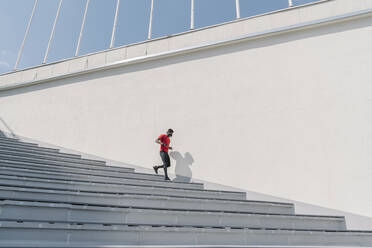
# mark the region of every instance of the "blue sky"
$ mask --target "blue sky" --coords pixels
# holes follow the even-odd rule
[[[0,32],[2,36],[0,40],[0,74],[13,70],[18,51],[21,45],[28,21],[34,4],[34,0],[0,0]],[[56,26],[55,35],[50,51],[47,63],[73,57],[75,52],[85,6],[86,0],[63,0],[60,16]],[[85,29],[81,44],[80,55],[95,52],[109,48],[116,5],[116,0],[91,0],[88,11]],[[27,39],[23,55],[19,65],[19,69],[35,66],[42,63],[58,6],[59,0],[39,0],[28,38]],[[116,34],[115,47],[121,46],[146,40],[148,29],[151,0],[121,0]],[[190,22],[190,0],[155,0],[153,23],[153,38],[156,38],[189,30]],[[235,10],[235,0],[195,0],[195,27],[199,28],[223,22],[234,20],[236,15]],[[241,16],[243,18],[288,7],[288,0],[240,0]],[[293,0],[295,5],[306,4],[317,0]]]

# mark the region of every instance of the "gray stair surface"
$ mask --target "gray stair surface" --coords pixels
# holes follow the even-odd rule
[[[0,149],[2,154],[2,151],[8,151],[21,152],[34,154],[47,155],[51,155],[60,157],[73,158],[81,158],[81,155],[64,153],[63,152],[59,152],[57,149],[52,151],[46,150],[41,150],[37,148],[33,148],[15,147],[11,147],[0,143]]]
[[[58,152],[59,150],[54,148],[50,148],[40,147],[36,145],[25,145],[14,143],[8,143],[0,142],[0,146],[2,147],[6,147],[14,149],[23,149],[32,150],[41,151],[54,152]]]
[[[80,159],[72,161],[71,160],[67,161],[66,160],[68,159],[61,159],[56,157],[55,159],[51,159],[44,157],[40,158],[35,157],[16,155],[11,155],[3,153],[1,153],[0,158],[2,160],[14,161],[27,162],[42,163],[49,164],[64,165],[64,164],[72,166],[89,166],[97,168],[104,166],[105,166],[105,162],[98,163],[94,163]]]
[[[12,151],[0,149],[0,153],[3,155],[15,156],[16,157],[31,158],[47,160],[67,162],[84,164],[91,165],[105,165],[105,161],[101,161],[88,159],[76,158],[71,157],[61,156],[58,154],[53,155],[49,154],[42,154],[32,153],[28,152]]]
[[[131,247],[147,246],[170,247],[180,246],[187,247],[280,246],[284,247],[337,246],[372,246],[372,231],[348,231],[344,216],[296,215],[293,203],[246,200],[246,193],[234,191],[205,190],[202,183],[166,182],[161,175],[138,173],[132,168],[109,166],[102,160],[85,159],[76,154],[62,153],[57,149],[39,146],[36,142],[24,142],[15,138],[0,137],[0,247]]]
[[[235,227],[264,228],[269,226],[273,228],[283,229],[346,230],[345,218],[341,216],[322,216],[300,215],[269,214],[248,212],[214,211],[208,211],[194,210],[184,211],[169,209],[157,209],[113,207],[90,205],[62,204],[51,202],[14,201],[4,200],[0,202],[1,210],[0,219],[14,219],[30,221],[47,221],[97,223],[124,224],[167,225],[211,226],[216,227]]]
[[[0,143],[13,143],[23,145],[27,145],[38,146],[38,144],[36,143],[26,142],[18,140],[20,139],[10,138],[0,137]]]
[[[14,244],[27,245],[31,243],[38,244],[80,244],[123,245],[180,245],[184,244],[203,245],[309,245],[372,245],[372,232],[362,231],[336,231],[314,230],[279,229],[269,228],[265,229],[247,228],[234,228],[179,226],[149,225],[113,225],[83,223],[28,221],[21,222],[14,220],[1,220],[0,240],[0,244]]]
[[[53,174],[53,173],[62,175],[63,173],[68,175],[72,174],[76,176],[87,177],[104,177],[108,177],[114,179],[127,179],[150,180],[164,181],[164,177],[159,175],[142,173],[135,173],[134,170],[128,170],[124,168],[126,170],[116,171],[107,171],[103,169],[94,169],[92,170],[88,168],[75,168],[68,166],[51,165],[39,164],[20,162],[6,161],[2,161],[0,164],[0,169],[7,170],[27,171],[29,172],[42,173],[42,172],[46,173]],[[199,183],[189,183],[191,187],[201,188],[204,186]],[[113,169],[116,168],[113,166],[109,166]],[[173,183],[178,183],[177,181]]]
[[[0,144],[10,146],[16,147],[35,148],[42,148],[37,144],[36,143],[22,142],[17,140],[9,139],[4,139],[0,138]],[[47,148],[45,149],[52,150],[57,150],[59,149],[51,148]]]
[[[0,185],[4,185],[4,183],[13,183],[8,180],[18,180],[20,185],[21,182],[28,183],[35,183],[35,188],[37,183],[48,183],[50,189],[58,189],[64,186],[68,187],[66,184],[72,185],[80,191],[105,192],[116,192],[121,189],[127,191],[125,188],[137,187],[132,189],[135,190],[138,188],[138,192],[132,192],[135,193],[144,193],[151,189],[165,192],[163,194],[168,191],[174,191],[187,196],[201,196],[214,199],[232,199],[243,200],[246,198],[245,193],[207,190],[185,186],[185,183],[176,183],[164,181],[153,181],[153,182],[136,180],[117,182],[119,183],[107,182],[90,182],[85,180],[62,178],[52,177],[52,176],[47,179],[29,175],[25,176],[20,176],[8,175],[11,173],[4,172],[0,172]],[[56,188],[54,188],[53,183],[54,183]],[[129,191],[125,193],[129,193],[132,191]],[[118,192],[121,193],[125,192]]]
[[[196,184],[177,182],[166,182],[160,178],[156,178],[157,180],[146,179],[125,177],[117,178],[106,176],[99,176],[81,175],[73,173],[65,172],[54,172],[39,170],[29,169],[23,169],[7,167],[0,165],[0,175],[15,176],[29,177],[43,179],[68,180],[80,182],[105,183],[105,184],[110,183],[133,185],[158,186],[168,187],[173,188],[198,189],[203,189],[203,184]]]
[[[50,247],[57,248],[166,248],[225,248],[329,248],[330,246],[321,245],[323,246],[315,245],[317,246],[307,245],[306,246],[300,245],[295,246],[291,245],[279,245],[281,246],[273,245],[168,245],[164,246],[154,245],[109,245],[85,244],[57,244],[53,243],[53,245],[49,244],[16,244],[8,244],[4,246],[0,244],[0,247],[13,248],[52,248]],[[362,246],[348,246],[332,245],[331,248],[359,248]]]
[[[109,172],[113,172],[117,173],[124,172],[132,172],[135,170],[131,168],[113,166],[109,166],[93,165],[80,164],[76,163],[75,164],[71,163],[59,162],[48,161],[38,160],[31,160],[31,159],[15,157],[3,156],[0,155],[0,163],[4,164],[4,163],[8,164],[21,165],[30,165],[50,167],[51,166],[65,167],[69,167],[73,169],[83,169],[92,171]]]
[[[271,202],[251,201],[247,200],[243,201],[233,200],[209,199],[170,196],[166,196],[139,194],[133,194],[95,193],[75,191],[59,190],[52,190],[20,187],[0,186],[0,199],[17,200],[32,200],[44,202],[48,202],[52,201],[62,203],[81,204],[85,205],[90,204],[109,206],[142,207],[143,208],[169,208],[183,210],[202,210],[225,211],[235,211],[258,212],[267,213],[294,214],[294,208],[293,204]]]

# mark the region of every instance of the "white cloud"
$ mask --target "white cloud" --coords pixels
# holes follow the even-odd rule
[[[6,50],[1,50],[0,53],[0,68],[9,68],[10,66],[8,62],[7,63],[8,58],[7,57],[9,56],[6,56],[10,53]]]
[[[3,67],[7,68],[10,67],[9,63],[8,63],[4,61],[0,61],[0,68]]]

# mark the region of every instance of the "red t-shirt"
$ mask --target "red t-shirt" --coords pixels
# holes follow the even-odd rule
[[[168,145],[166,146],[161,145],[160,151],[168,152],[168,148],[170,143],[170,140],[168,136],[164,134],[160,135],[158,139],[159,139],[161,143]]]

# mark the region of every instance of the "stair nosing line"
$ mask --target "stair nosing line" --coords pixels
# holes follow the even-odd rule
[[[80,182],[80,184],[90,184],[94,183],[95,184],[99,184],[103,186],[106,185],[124,185],[133,186],[148,187],[152,187],[168,189],[182,189],[200,191],[214,192],[209,190],[190,188],[191,189],[185,188],[163,187],[162,186],[152,185],[142,185],[126,183],[113,183],[93,182],[87,182],[81,181],[77,179],[73,180],[59,179],[48,179],[35,176],[21,176],[7,175],[4,173],[0,172],[0,176],[2,175],[7,177],[11,177],[15,178],[11,180],[22,179],[23,179],[27,181],[37,181],[48,180],[53,181],[51,180],[60,181],[64,181],[62,182],[57,182],[60,183],[69,184],[63,182]],[[152,181],[155,182],[165,182],[163,181]],[[139,179],[132,179],[135,180],[141,180]]]
[[[293,208],[295,204],[291,203],[276,202],[266,201],[247,200],[225,199],[204,198],[190,197],[182,197],[178,196],[160,195],[149,194],[129,193],[106,193],[108,192],[99,193],[80,191],[73,190],[51,189],[41,189],[36,187],[32,187],[32,189],[36,190],[49,191],[53,192],[43,192],[41,193],[55,194],[56,192],[61,194],[72,193],[72,194],[77,193],[81,194],[81,192],[88,195],[95,194],[99,194],[100,196],[105,195],[112,197],[116,197],[126,195],[137,196],[135,195],[144,196],[151,196],[163,198],[184,199],[211,201],[233,202],[244,203],[252,203],[274,205],[281,205]],[[26,192],[32,192],[26,189],[31,189],[31,187],[11,186],[0,186],[0,192],[5,190],[9,191]],[[0,196],[0,199],[5,199]],[[2,189],[7,188],[9,189]]]
[[[226,192],[220,191],[216,191],[218,192],[203,189],[199,189],[189,188],[191,189],[181,188],[167,187],[155,185],[151,186],[152,185],[143,185],[131,184],[121,183],[123,184],[117,183],[106,183],[108,184],[98,182],[96,183],[91,182],[91,183],[87,182],[87,183],[82,182],[80,183],[72,183],[75,182],[79,182],[78,180],[74,180],[54,179],[47,179],[37,178],[40,180],[36,180],[37,177],[17,176],[13,176],[7,176],[9,177],[15,177],[12,179],[7,179],[10,180],[15,180],[19,179],[27,181],[38,182],[51,183],[53,182],[45,182],[46,180],[53,181],[62,181],[56,183],[63,184],[67,184],[84,185],[84,184],[88,186],[88,185],[95,184],[101,186],[118,185],[116,186],[123,185],[139,187],[152,188],[168,189],[173,190],[182,190],[189,191],[204,192],[209,193],[207,192],[220,193],[224,193]],[[238,194],[245,195],[245,192],[233,192],[234,194]],[[1,182],[0,180],[0,185],[2,185]],[[226,193],[231,193],[232,192],[228,192]]]
[[[160,180],[161,176],[159,175],[149,174],[143,173],[139,173],[131,170],[126,172],[122,171],[115,171],[101,170],[110,173],[118,172],[124,174],[124,175],[119,177],[120,176],[108,175],[99,175],[101,177],[123,178],[130,178],[124,176],[126,174],[136,175],[153,176],[159,178],[159,180],[145,179],[139,179],[141,180],[158,181],[162,181]],[[55,171],[51,170],[54,168],[50,168],[49,172],[67,173],[71,174],[82,175],[99,176],[97,175],[89,174],[90,173],[76,172],[63,172]],[[65,167],[72,168],[78,170],[85,170],[100,171],[100,169],[94,169],[78,167],[68,166],[61,165],[60,168]],[[1,165],[2,161],[3,162],[0,158],[0,168],[12,168],[11,166]],[[177,182],[173,181],[169,183],[184,184],[184,182]],[[204,185],[201,183],[194,183],[194,182],[190,184],[197,185]],[[52,165],[46,164],[44,165],[51,166],[60,166],[58,165]],[[26,170],[25,168],[19,168],[15,167],[13,168],[20,169],[24,169]],[[33,163],[25,162],[20,162],[23,163],[27,163],[31,164]],[[16,163],[18,161],[11,161],[12,164],[12,162]],[[122,168],[126,169],[125,167],[120,167],[118,168]],[[33,165],[38,166],[38,163]],[[33,169],[29,168],[28,170],[33,170]],[[43,172],[45,173],[44,174],[49,174],[47,173]],[[234,191],[229,191],[232,192],[236,192]],[[36,171],[36,169],[34,169],[34,171]],[[41,166],[42,168],[42,163]],[[114,167],[116,166],[111,166]],[[47,171],[49,170],[44,170]],[[42,172],[40,173],[43,174]]]
[[[159,180],[142,178],[134,178],[122,176],[106,175],[96,175],[87,173],[77,172],[63,172],[51,170],[47,170],[37,169],[13,167],[9,166],[5,166],[0,164],[0,169],[2,168],[5,170],[30,170],[29,174],[30,172],[31,174],[33,170],[35,174],[36,173],[45,174],[59,173],[72,174],[79,175],[83,175],[87,177],[95,177],[93,176],[100,177],[114,178],[121,179],[131,179],[136,180],[151,181],[162,182],[162,180],[160,180],[160,176],[159,175]],[[134,172],[122,172],[120,173],[127,174],[133,174],[135,175],[139,173]],[[182,182],[176,182],[172,181],[167,183],[182,184],[186,184]],[[152,176],[156,177],[156,175],[150,174],[139,174],[141,175]],[[198,185],[202,186],[204,184],[196,183],[190,183],[194,185]],[[107,171],[110,172],[112,171]]]
[[[251,215],[255,215],[276,216],[295,217],[316,218],[320,218],[325,219],[329,218],[334,219],[344,219],[344,216],[320,215],[297,214],[271,213],[258,212],[238,211],[214,210],[205,210],[189,209],[185,210],[165,208],[155,208],[133,207],[111,206],[91,204],[84,204],[84,206],[90,207],[107,208],[117,210],[115,209],[124,210],[128,210],[132,209],[139,210],[150,210],[161,211],[180,212],[184,212],[211,213],[215,214],[222,213],[220,214]],[[41,202],[45,204],[49,204],[62,205],[60,206],[41,206],[44,207],[50,207],[65,208],[74,209],[74,206],[82,207],[80,209],[86,209],[82,205],[76,204],[67,203],[51,202]],[[16,204],[15,202],[40,203],[42,203],[38,201],[26,200],[19,201],[11,200],[0,200],[0,205],[7,206],[5,205],[24,206],[28,206],[25,204]],[[107,211],[100,209],[96,211]],[[4,201],[11,201],[9,203]]]
[[[227,231],[232,229],[235,230],[243,230],[274,231],[279,231],[302,232],[309,232],[318,233],[322,232],[331,233],[350,233],[371,234],[372,236],[372,231],[360,230],[340,230],[318,229],[300,229],[278,228],[250,228],[246,227],[238,228],[231,228],[227,225],[226,228],[222,228],[219,230],[225,230]],[[191,228],[196,229],[201,225],[170,225],[158,224],[161,226],[168,228],[177,228],[184,229]],[[94,224],[77,221],[53,221],[53,223],[68,224],[73,226],[78,223],[82,223],[86,225],[94,225]],[[109,226],[127,226],[134,225],[137,227],[150,227],[157,228],[153,225],[149,224],[115,224]],[[41,223],[50,224],[51,221],[24,221],[21,223]],[[207,229],[212,229],[216,226],[203,226],[200,228]],[[17,219],[9,219],[8,223],[9,222],[17,222]],[[37,226],[36,228],[44,229],[44,227]],[[99,223],[98,226],[104,226],[104,224]],[[65,229],[63,228],[57,228],[60,229]]]

